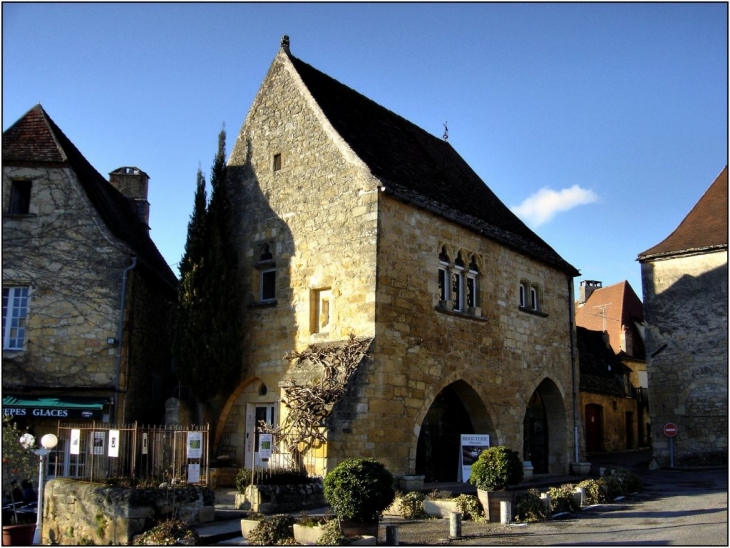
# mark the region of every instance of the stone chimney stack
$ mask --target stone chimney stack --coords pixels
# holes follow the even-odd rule
[[[579,299],[578,304],[583,305],[588,299],[593,292],[597,289],[602,288],[602,282],[594,280],[585,280],[580,282],[579,295]]]
[[[137,167],[120,167],[109,174],[109,182],[127,198],[137,213],[140,220],[149,229],[149,202],[147,201],[149,176]]]

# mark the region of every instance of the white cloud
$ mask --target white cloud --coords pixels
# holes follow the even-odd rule
[[[551,220],[560,212],[567,211],[577,206],[587,204],[598,201],[598,195],[592,191],[575,186],[558,191],[547,188],[543,188],[523,201],[520,205],[512,207],[511,210],[524,221],[533,226],[537,227]]]

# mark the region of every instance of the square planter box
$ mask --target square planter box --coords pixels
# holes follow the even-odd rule
[[[246,541],[250,533],[258,524],[259,520],[240,519],[242,536]]]
[[[444,518],[449,518],[451,513],[459,511],[457,503],[455,501],[447,500],[424,500],[423,503],[424,509],[427,514]]]
[[[315,545],[319,539],[324,535],[324,528],[321,526],[307,526],[298,524],[294,524],[293,527],[294,539],[298,544],[307,545]]]

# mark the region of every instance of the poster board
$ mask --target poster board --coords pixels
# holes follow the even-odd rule
[[[259,437],[259,445],[258,452],[261,459],[270,459],[272,452],[272,444],[273,438],[272,434],[265,434],[261,433]]]
[[[202,432],[198,431],[187,431],[187,459],[198,459],[202,458],[202,438],[203,440]]]
[[[467,483],[471,474],[471,465],[475,462],[482,451],[490,446],[490,439],[488,434],[461,434],[459,461],[457,476],[457,481]]]
[[[119,457],[119,444],[120,430],[109,430],[109,440],[107,452],[109,457]]]

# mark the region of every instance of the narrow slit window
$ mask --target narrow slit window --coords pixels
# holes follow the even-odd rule
[[[273,167],[274,171],[278,171],[281,170],[282,166],[282,158],[280,153],[278,153],[274,155],[273,160]]]
[[[261,301],[270,301],[275,299],[275,293],[276,271],[275,269],[270,269],[268,270],[263,270],[260,275],[261,281],[260,287]]]

